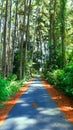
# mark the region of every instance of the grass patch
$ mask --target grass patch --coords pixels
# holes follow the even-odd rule
[[[11,75],[13,74],[10,75],[6,78],[4,78],[0,77],[0,101],[4,101],[8,100],[8,98],[17,92],[20,88],[22,86],[25,84],[25,81],[29,80],[27,79],[31,77],[27,76],[22,80],[17,80],[17,76],[15,75]]]

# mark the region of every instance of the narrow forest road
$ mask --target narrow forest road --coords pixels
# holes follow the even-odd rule
[[[73,125],[66,119],[64,115],[59,109],[57,105],[50,96],[42,83],[41,79],[39,77],[35,77],[33,81],[31,81],[30,85],[26,91],[21,96],[17,102],[9,113],[8,116],[0,126],[0,130],[73,130]]]

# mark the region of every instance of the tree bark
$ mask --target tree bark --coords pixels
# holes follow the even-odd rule
[[[55,61],[56,55],[56,42],[55,29],[55,19],[56,7],[56,0],[53,0],[53,18],[52,23],[53,23],[52,27],[53,25],[52,29],[53,41],[54,55],[53,53],[54,57],[53,55]]]
[[[27,49],[29,42],[29,26],[30,18],[31,6],[31,0],[28,2],[28,0],[27,0],[28,8],[27,23],[26,28],[26,35],[25,48],[25,57],[24,62],[25,66],[24,64],[25,71],[26,70],[26,66],[27,58]]]
[[[15,5],[16,5],[15,20],[15,23],[13,33],[13,37],[12,50],[12,62],[11,65],[12,63],[11,67],[12,65],[11,69],[12,67],[12,71],[13,73],[13,68],[14,56],[14,52],[16,40],[16,33],[17,21],[17,16],[18,4],[18,0],[17,0]]]
[[[23,32],[21,32],[21,39],[20,43],[21,41],[20,46],[20,79],[24,78],[23,77]]]
[[[24,27],[23,30],[21,34],[23,34],[21,36],[21,40],[20,53],[20,78],[21,80],[24,76],[25,68],[25,50],[24,46],[25,42],[24,44],[25,38],[24,39],[25,35],[25,27],[26,13],[26,9],[27,3],[26,5],[26,0],[24,2],[24,10],[23,23]]]
[[[8,0],[6,0],[6,6],[5,13],[5,17],[4,30],[4,37],[3,48],[2,61],[2,74],[4,78],[6,75],[6,38],[7,34],[6,36],[7,30],[6,29],[7,21],[8,9]]]
[[[66,5],[66,1],[64,0],[60,0],[60,4],[61,14],[61,34],[62,48],[62,68],[65,64],[65,11],[66,7],[65,9]]]
[[[10,6],[9,10],[10,8],[9,13],[10,13],[9,16],[9,23],[8,28],[9,26],[8,33],[8,62],[7,75],[10,73],[11,73],[11,52],[10,48],[11,40],[10,38],[11,34],[11,16],[12,4],[12,0],[10,0]]]
[[[1,67],[2,63],[2,27],[1,27],[3,23],[2,22],[2,17],[3,9],[3,5],[4,1],[2,0],[1,1],[1,5],[0,18],[0,70],[2,70],[2,65]]]
[[[52,6],[52,0],[50,0],[50,12],[49,10],[50,16],[50,29],[49,33],[50,37],[49,39],[50,43],[49,48],[49,61],[51,65],[52,59],[52,12],[51,14]]]

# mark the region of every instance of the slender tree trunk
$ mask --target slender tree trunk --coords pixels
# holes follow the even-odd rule
[[[1,5],[0,18],[0,45],[1,43],[1,29],[2,21],[2,17],[3,5],[4,1],[2,0],[1,1]]]
[[[25,52],[26,52],[25,57],[27,60],[27,48],[29,40],[29,23],[30,21],[29,22],[30,18],[31,4],[31,0],[28,2],[27,0],[28,5],[29,3],[28,10],[27,22],[26,31],[26,44],[25,49],[26,47]]]
[[[18,4],[18,0],[16,2],[16,7],[15,18],[15,22],[13,34],[13,38],[12,51],[12,64],[11,62],[12,66],[12,71],[13,73],[13,68],[14,56],[14,52],[16,40],[16,33],[17,21],[17,16]]]
[[[8,75],[11,71],[11,54],[10,50],[11,52],[10,48],[11,40],[10,38],[11,34],[11,14],[12,4],[12,0],[10,0],[10,7],[9,14],[10,12],[9,19],[9,23],[8,28],[9,26],[8,33],[8,67],[7,69]]]
[[[32,47],[32,60],[31,58],[32,62],[32,68],[33,66],[33,57],[35,48],[35,44],[36,34],[35,24],[34,27],[34,34]]]
[[[22,45],[22,49],[20,53],[20,54],[23,58],[23,61],[19,61],[22,62],[20,64],[20,68],[22,67],[21,71],[20,69],[21,72],[20,71],[21,74],[19,75],[23,75],[19,77],[22,78],[24,77],[25,69],[25,50],[24,46],[25,42],[24,44],[25,38],[24,39],[25,35],[25,26],[26,14],[26,9],[27,3],[26,5],[26,0],[24,2],[24,11],[23,24],[24,25],[22,37],[22,43],[23,41]],[[23,51],[23,55],[22,53]]]
[[[8,0],[6,0],[6,5],[5,14],[5,18],[4,31],[4,36],[3,49],[2,62],[2,74],[4,78],[6,75],[6,33],[7,33],[6,29],[7,21],[8,9]]]
[[[28,14],[27,19],[26,32],[26,37],[25,50],[25,67],[26,69],[27,56],[27,47],[29,43],[29,26],[30,18],[31,6],[31,0],[28,2],[28,0],[27,0],[28,8]]]
[[[41,55],[40,53],[41,62],[40,67],[42,70],[42,55],[43,57],[42,48],[42,35],[39,29],[39,35],[40,45],[40,49]]]
[[[61,33],[62,47],[62,68],[65,64],[65,11],[66,7],[65,9],[66,5],[66,0],[60,0],[60,4],[61,12]]]
[[[20,50],[20,79],[24,78],[23,77],[23,32],[21,32],[21,37]]]
[[[2,17],[3,9],[3,5],[4,1],[2,0],[1,1],[1,5],[0,18],[0,70],[2,70],[2,65],[1,67],[2,63],[2,27],[1,27],[3,23],[2,22]]]
[[[56,55],[56,42],[55,29],[55,19],[56,7],[56,0],[53,0],[53,9],[54,13],[53,11],[53,16],[52,23],[53,23],[52,27],[53,25],[52,29],[53,41],[54,51],[54,55],[53,53],[54,57],[53,55],[55,61]]]
[[[49,10],[50,16],[50,33],[49,31],[50,36],[49,41],[50,41],[49,50],[49,61],[51,65],[52,59],[52,12],[51,14],[52,6],[52,0],[50,0],[50,12]]]

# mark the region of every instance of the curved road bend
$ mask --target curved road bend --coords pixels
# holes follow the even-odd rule
[[[17,102],[9,113],[8,116],[0,126],[0,130],[73,130],[73,124],[72,124],[66,119],[64,115],[58,108],[57,104],[52,100],[50,96],[47,92],[47,91],[44,87],[40,79],[41,78],[35,77],[33,81],[31,82],[29,88],[28,86],[27,92],[26,90],[22,96],[21,94],[21,96]]]

